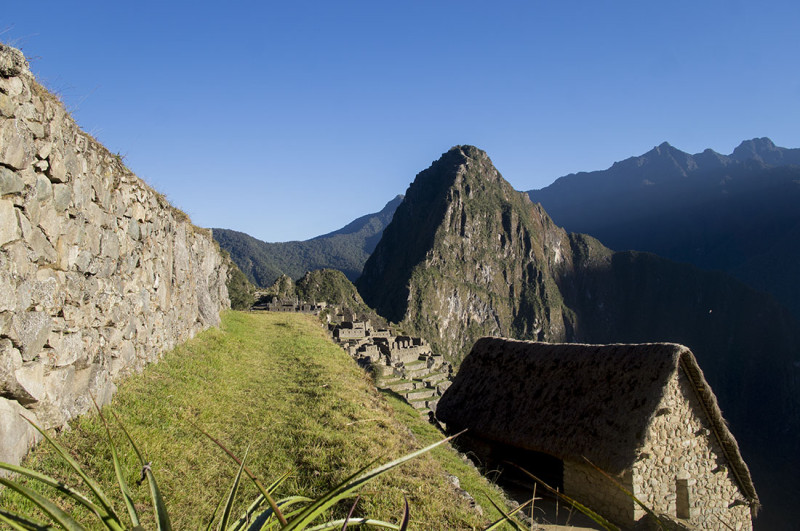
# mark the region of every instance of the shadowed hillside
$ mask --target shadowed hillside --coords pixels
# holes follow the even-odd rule
[[[798,322],[769,296],[758,293],[733,278],[643,253],[614,253],[592,237],[568,233],[554,224],[541,206],[532,204],[525,193],[517,192],[501,177],[485,153],[471,146],[454,147],[416,177],[356,284],[365,301],[385,316],[430,340],[435,349],[457,362],[478,337],[492,335],[549,341],[588,342],[673,341],[688,345],[696,355],[748,457],[778,451],[782,440],[792,441],[785,450],[797,455],[800,418],[795,354],[800,343]],[[770,481],[782,470],[753,467],[756,480]],[[780,500],[764,498],[765,507],[780,506]]]
[[[724,270],[757,289],[769,292],[800,317],[800,283],[796,274],[800,268],[800,247],[793,245],[800,233],[800,150],[777,147],[767,137],[743,142],[729,156],[707,150],[692,156],[664,143],[645,154],[616,163],[608,170],[568,175],[558,179],[548,187],[528,192],[533,201],[540,202],[556,222],[568,231],[591,234],[613,249],[648,251],[677,261],[688,262],[705,269]]]

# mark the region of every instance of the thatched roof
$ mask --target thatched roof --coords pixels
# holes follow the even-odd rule
[[[488,337],[477,341],[461,366],[452,385],[437,405],[437,417],[456,430],[468,428],[472,435],[525,449],[542,452],[564,459],[581,461],[583,456],[607,471],[618,474],[633,464],[668,383],[679,369],[684,371],[692,385],[743,493],[756,505],[757,497],[749,471],[741,456],[737,443],[725,423],[715,397],[689,348],[677,344],[595,345],[539,343]]]

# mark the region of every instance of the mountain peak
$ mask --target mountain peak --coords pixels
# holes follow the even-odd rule
[[[738,162],[754,161],[771,166],[800,165],[800,149],[789,149],[777,146],[768,137],[762,137],[744,141],[734,150],[730,158]]]
[[[405,198],[366,264],[357,285],[366,302],[391,321],[399,321],[403,319],[417,292],[409,292],[409,283],[413,274],[421,275],[435,264],[438,256],[456,254],[468,263],[473,263],[466,259],[476,242],[488,242],[499,246],[498,234],[503,234],[503,243],[517,238],[518,234],[511,229],[518,225],[520,217],[532,217],[532,204],[503,179],[485,152],[473,146],[461,145],[450,149],[426,169],[420,172],[408,189]],[[490,235],[486,232],[489,226],[498,230]]]
[[[781,150],[768,137],[762,137],[743,141],[735,148],[731,156],[733,159],[740,161],[752,159],[762,159],[763,155],[772,154]]]

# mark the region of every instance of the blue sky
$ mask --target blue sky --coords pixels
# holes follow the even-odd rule
[[[800,30],[800,2],[684,1],[487,2],[413,1],[174,2],[44,1],[5,1],[0,16],[0,40],[23,49],[40,81],[61,97],[80,125],[113,151],[125,155],[128,166],[190,215],[197,225],[241,230],[266,241],[305,239],[337,229],[358,216],[375,211],[406,188],[415,176],[454,144],[473,144],[487,151],[502,175],[521,191],[541,187],[568,173],[608,168],[615,161],[645,152],[664,141],[693,154],[708,147],[727,154],[742,140],[766,135],[784,147],[800,147]]]

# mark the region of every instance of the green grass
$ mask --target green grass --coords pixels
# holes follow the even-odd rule
[[[341,349],[328,340],[318,321],[303,315],[226,312],[221,329],[209,330],[164,356],[163,360],[121,383],[111,408],[118,414],[149,461],[161,487],[175,529],[195,529],[204,527],[220,500],[225,498],[238,467],[191,425],[196,423],[240,456],[249,445],[248,466],[267,484],[289,470],[292,477],[279,488],[278,497],[293,495],[318,496],[375,459],[386,462],[442,438],[441,434],[399,399],[377,393],[367,375]],[[413,460],[365,487],[354,515],[398,522],[402,514],[404,494],[410,502],[412,529],[476,529],[500,517],[482,493],[491,489],[496,500],[502,497],[448,446]],[[110,453],[101,422],[95,414],[80,418],[57,438],[110,493],[116,490]],[[66,480],[70,474],[48,446],[40,445],[31,454],[24,465]],[[114,431],[129,482],[135,485],[141,469],[119,433]],[[153,528],[146,482],[133,490],[145,528]],[[452,489],[447,473],[460,477],[462,487],[473,495],[484,510],[483,517]],[[5,491],[0,498],[0,506],[23,512],[32,512],[20,498]],[[253,486],[248,482],[242,484],[235,516],[257,495]],[[331,516],[344,516],[349,507],[338,507]]]

